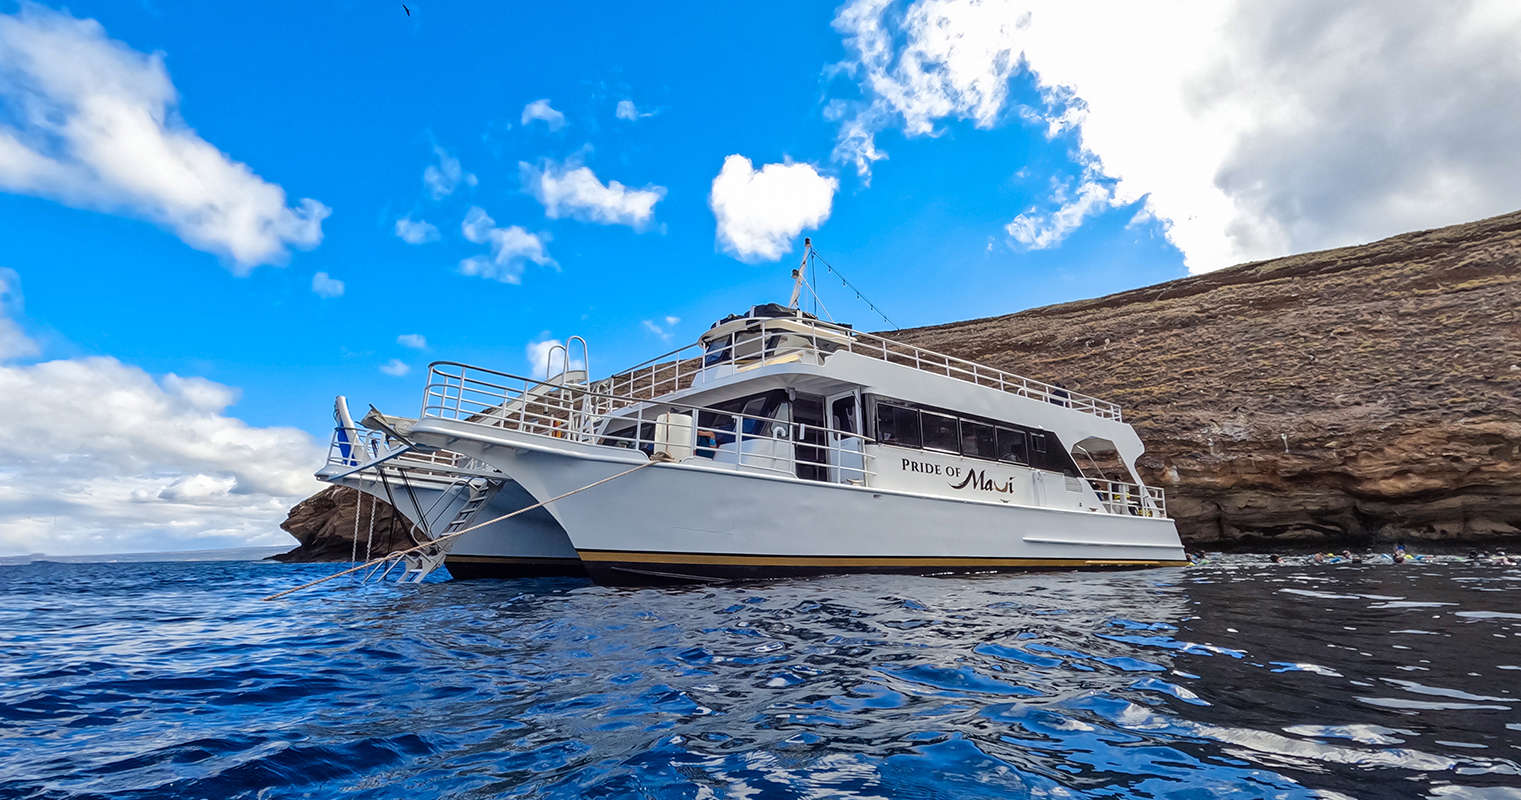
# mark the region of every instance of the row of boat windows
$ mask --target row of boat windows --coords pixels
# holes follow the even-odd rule
[[[870,434],[881,443],[900,447],[919,448],[980,459],[998,461],[1064,472],[1074,476],[1079,474],[1075,464],[1061,447],[1054,434],[1022,426],[973,418],[868,396],[874,430]]]
[[[882,444],[933,451],[1062,472],[1075,476],[1081,473],[1053,433],[1019,425],[975,418],[871,395],[861,397],[868,414],[864,432],[857,417],[856,399],[854,395],[836,398],[829,409],[828,425],[841,433],[863,433]],[[714,404],[713,411],[699,411],[697,421],[698,454],[712,457],[712,448],[730,444],[736,439],[734,414],[744,415],[739,421],[742,435],[787,437],[793,421],[811,424],[822,421],[819,415],[822,397],[797,395],[788,390],[778,389]],[[612,433],[603,443],[630,446],[635,433],[632,427]],[[652,438],[654,425],[646,422],[639,436],[644,443]]]

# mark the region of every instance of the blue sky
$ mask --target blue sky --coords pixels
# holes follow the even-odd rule
[[[996,2],[689,4],[652,13],[642,6],[438,2],[317,4],[152,3],[0,4],[0,357],[15,393],[140,383],[137,408],[165,408],[109,454],[67,428],[71,406],[31,407],[35,448],[66,450],[51,462],[18,448],[0,453],[0,474],[33,487],[0,495],[0,549],[70,551],[157,549],[173,520],[205,520],[238,503],[261,509],[209,532],[185,522],[169,544],[279,542],[277,510],[310,487],[296,479],[255,489],[260,466],[293,473],[327,436],[331,396],[415,414],[427,361],[446,358],[525,372],[531,342],[580,334],[591,340],[592,372],[601,374],[691,340],[715,318],[757,302],[784,300],[804,235],[901,327],[985,316],[1126,289],[1234,263],[1506,211],[1521,203],[1513,154],[1467,140],[1469,127],[1512,130],[1519,68],[1500,58],[1521,25],[1506,9],[1471,10],[1481,25],[1435,31],[1418,12],[1385,14],[1377,3],[1349,5],[1315,37],[1274,37],[1304,22],[1305,9],[1266,11],[1226,3],[1208,13],[1114,11],[1097,26],[1059,4]],[[1344,29],[1360,30],[1357,41],[1437,36],[1444,62],[1393,59],[1349,85]],[[203,424],[268,440],[238,461],[181,448],[148,457],[132,451],[133,436],[181,436]],[[119,502],[100,499],[109,475],[56,501],[43,484],[90,457],[126,470],[140,486]],[[835,316],[865,328],[887,327],[834,281],[819,284]],[[1455,96],[1432,120],[1400,127],[1398,110],[1441,90]],[[1493,87],[1462,88],[1475,64],[1503,63]],[[398,219],[434,226],[417,244],[398,237]],[[731,155],[749,160],[733,182],[715,182]],[[227,207],[255,218],[242,229],[206,209]],[[474,207],[490,216],[490,225],[462,227]],[[177,178],[158,162],[202,164]]]
[[[597,372],[669,349],[640,323],[676,315],[675,342],[692,339],[713,319],[754,302],[784,299],[801,236],[781,261],[746,265],[717,250],[707,191],[725,156],[737,152],[759,163],[810,161],[842,181],[828,221],[810,233],[823,253],[901,326],[1002,313],[1183,275],[1178,252],[1148,231],[1125,230],[1130,215],[1118,208],[1053,252],[1019,252],[1001,244],[1003,223],[1048,193],[1051,178],[1071,176],[1067,141],[1050,141],[1033,125],[1008,124],[991,131],[953,124],[937,138],[882,142],[892,155],[876,167],[870,185],[829,160],[836,129],[821,113],[830,84],[822,68],[845,57],[828,5],[772,3],[741,15],[699,3],[665,18],[608,5],[585,27],[585,10],[556,6],[417,2],[409,19],[398,4],[366,3],[344,7],[161,5],[153,15],[129,4],[71,5],[73,14],[98,19],[111,37],[143,52],[164,52],[185,121],[202,137],[295,197],[313,197],[331,208],[319,246],[240,278],[217,255],[189,248],[171,232],[136,219],[71,208],[47,198],[0,194],[0,217],[19,222],[5,246],[4,264],[21,275],[28,316],[60,354],[106,353],[151,371],[200,375],[244,390],[236,412],[255,425],[296,425],[323,434],[328,403],[337,391],[400,413],[414,413],[423,365],[434,356],[523,370],[525,345],[543,334],[588,336]],[[578,158],[604,180],[667,187],[648,230],[551,218],[522,187],[517,162]],[[500,222],[550,234],[547,248],[560,268],[530,267],[518,286],[458,274],[458,261],[483,251],[460,236],[460,222],[473,204]],[[434,201],[421,180],[442,147],[479,181]],[[409,215],[439,227],[439,241],[409,246],[394,235],[395,219]],[[825,303],[859,325],[883,327],[867,310],[826,283]],[[520,123],[524,105],[544,97],[566,117],[562,128]],[[320,298],[310,288],[318,270],[344,282],[342,297]],[[629,122],[613,116],[620,99],[654,115]],[[426,336],[428,351],[404,349],[395,339],[410,332]],[[415,368],[400,379],[377,370],[394,357]],[[584,31],[571,42],[553,33],[571,27]]]

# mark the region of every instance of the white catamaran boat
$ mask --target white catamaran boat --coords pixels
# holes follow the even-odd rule
[[[438,544],[450,572],[463,576],[480,572],[480,553],[518,553],[530,538],[516,523],[534,514],[601,583],[636,583],[847,572],[944,572],[1185,564],[1185,554],[1160,489],[1145,486],[1134,469],[1143,445],[1116,405],[1017,375],[819,320],[796,307],[803,274],[797,271],[791,304],[758,306],[715,323],[697,342],[596,382],[543,380],[452,362],[432,363],[420,417],[396,438],[419,459],[447,453],[453,464],[482,464],[522,508],[544,502],[534,511]],[[1103,475],[1098,457],[1123,475]],[[1076,457],[1087,461],[1096,474],[1084,474]]]

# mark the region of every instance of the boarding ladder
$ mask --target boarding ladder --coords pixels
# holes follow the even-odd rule
[[[443,539],[468,528],[475,517],[502,485],[502,481],[482,478],[474,478],[465,483],[469,495],[446,526],[434,539]],[[451,548],[454,539],[450,538],[447,542],[437,543],[405,556],[405,569],[397,581],[419,583],[442,563]]]

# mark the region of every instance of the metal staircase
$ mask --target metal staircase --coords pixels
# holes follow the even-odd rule
[[[477,514],[489,501],[503,481],[475,477],[464,483],[469,493],[466,500],[443,530],[434,537],[435,543],[405,557],[405,569],[397,581],[419,583],[442,563],[452,547],[453,539],[448,537],[468,528]]]

